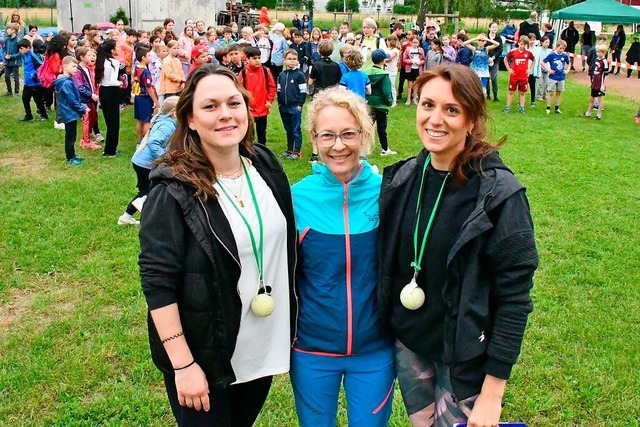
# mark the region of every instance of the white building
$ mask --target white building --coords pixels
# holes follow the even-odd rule
[[[393,14],[393,7],[395,4],[402,5],[404,4],[404,0],[359,0],[360,8],[360,13],[372,15],[377,15],[378,12],[377,7],[380,6],[380,14]],[[315,10],[325,12],[328,0],[317,0],[314,2]]]
[[[114,15],[118,8],[122,7],[131,19],[131,27],[137,29],[152,30],[155,26],[162,25],[165,18],[169,17],[173,18],[176,24],[176,33],[181,33],[185,19],[203,20],[207,26],[216,24],[217,13],[222,10],[226,10],[225,0],[95,0],[84,2],[72,0],[57,0],[58,24],[59,28],[79,32],[85,23],[95,23],[108,21],[110,15]]]

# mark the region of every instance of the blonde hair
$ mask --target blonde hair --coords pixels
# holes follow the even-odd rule
[[[160,113],[164,115],[171,115],[175,116],[175,112],[176,108],[179,98],[179,96],[171,96],[167,98],[166,98],[163,103],[160,110]]]
[[[361,53],[356,49],[352,49],[345,53],[343,57],[343,61],[348,68],[352,70],[358,70],[362,67],[363,63],[363,57]]]
[[[363,155],[368,155],[371,151],[373,146],[374,132],[374,126],[368,108],[364,99],[350,91],[340,87],[331,87],[316,94],[313,100],[309,105],[307,112],[307,127],[310,133],[315,133],[317,124],[317,116],[322,109],[329,106],[344,108],[351,114],[358,124],[362,131],[362,145],[359,152]]]
[[[596,46],[596,50],[599,52],[607,53],[608,52],[608,48],[607,46],[603,44],[600,44]]]

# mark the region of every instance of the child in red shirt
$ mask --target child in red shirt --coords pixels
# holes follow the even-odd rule
[[[510,75],[507,100],[504,112],[509,114],[515,90],[519,90],[519,112],[525,114],[524,108],[526,93],[528,89],[528,78],[535,61],[534,54],[527,49],[530,40],[525,36],[521,36],[518,42],[518,48],[510,51],[504,58],[504,63],[506,68]]]
[[[255,47],[250,46],[245,49],[245,53],[248,59],[247,66],[242,69],[238,76],[240,81],[243,85],[253,96],[250,105],[250,109],[254,119],[258,143],[265,145],[267,144],[266,134],[267,126],[267,118],[276,95],[277,89],[274,79],[270,70],[261,64],[261,50]]]

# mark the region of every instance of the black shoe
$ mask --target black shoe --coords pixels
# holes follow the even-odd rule
[[[122,153],[119,151],[115,151],[117,152],[113,154],[109,154],[103,153],[103,158],[114,158],[122,156]]]
[[[22,118],[18,121],[22,122],[26,122],[33,121],[33,117],[30,117],[26,116]]]
[[[48,117],[40,116],[38,119],[39,123],[40,122],[48,121]]]
[[[493,102],[499,102],[499,99],[496,97],[494,97],[493,100]]]

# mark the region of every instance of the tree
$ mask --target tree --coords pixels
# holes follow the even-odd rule
[[[118,20],[122,20],[124,24],[125,25],[129,25],[129,20],[124,9],[121,7],[119,7],[114,14],[109,16],[109,22],[113,23],[113,24],[117,23]]]
[[[326,6],[326,10],[329,12],[343,12],[345,4],[345,0],[329,0]],[[359,0],[346,0],[346,5],[347,11],[358,13],[359,11]]]

